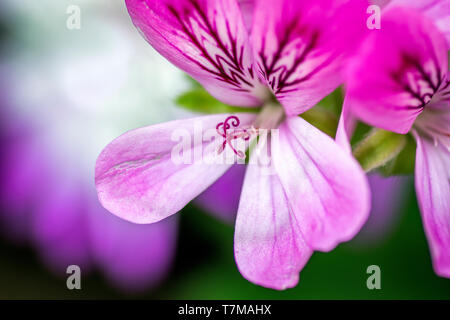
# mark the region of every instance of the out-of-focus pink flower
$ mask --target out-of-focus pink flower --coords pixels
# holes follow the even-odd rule
[[[446,0],[389,0],[386,6],[386,9],[393,7],[406,7],[413,8],[419,11],[427,16],[440,30],[446,38],[447,44],[448,49],[450,50],[450,1]]]
[[[63,25],[64,9],[73,3],[69,0],[41,0],[39,4],[18,0],[1,2],[3,21],[12,32],[2,45],[0,72],[0,142],[2,150],[0,165],[0,217],[1,235],[20,243],[33,246],[45,264],[56,273],[66,276],[66,266],[73,264],[80,265],[83,275],[94,269],[105,275],[108,281],[124,290],[143,290],[157,285],[168,273],[175,254],[177,237],[177,219],[172,219],[153,225],[136,225],[113,216],[99,204],[93,181],[93,167],[97,155],[108,140],[126,128],[139,125],[140,121],[163,121],[171,118],[170,113],[177,112],[172,102],[174,94],[178,94],[187,87],[183,74],[161,58],[135,33],[123,3],[104,0],[79,2],[82,11],[81,30],[69,30]],[[133,104],[127,106],[128,115],[122,111],[126,103]],[[164,111],[157,109],[161,104],[167,107]]]
[[[441,31],[445,35],[447,42],[448,47],[450,50],[450,17],[448,13],[450,12],[450,2],[447,0],[370,0],[371,4],[377,5],[384,9],[386,9],[397,6],[398,7],[403,7],[416,9],[429,17]]]
[[[236,164],[232,167],[222,176],[195,199],[194,203],[205,210],[218,217],[222,220],[229,223],[234,223],[238,209],[239,201],[245,174],[245,166]]]
[[[413,9],[392,6],[384,11],[382,17],[383,28],[369,34],[349,66],[348,72],[346,106],[357,116],[369,124],[399,133],[412,132],[417,143],[415,174],[415,184],[425,230],[429,243],[436,273],[445,277],[450,277],[450,103],[450,80],[448,74],[447,44],[445,37],[428,17]],[[448,20],[450,11],[443,12]]]
[[[170,265],[175,253],[177,224],[173,218],[153,225],[135,225],[111,215],[99,205],[95,192],[88,187],[53,169],[52,164],[53,160],[44,143],[38,139],[39,131],[32,131],[29,127],[19,132],[2,132],[1,143],[3,156],[0,168],[1,183],[0,188],[2,232],[14,241],[22,243],[30,243],[37,248],[44,262],[56,273],[63,275],[69,265],[79,265],[84,273],[96,266],[101,268],[106,276],[116,285],[123,289],[132,290],[141,290],[158,284],[170,269]]]
[[[378,243],[392,232],[396,225],[397,221],[399,221],[401,209],[404,204],[403,200],[405,195],[409,189],[410,181],[409,177],[401,176],[383,177],[377,174],[369,174],[368,177],[372,199],[370,215],[367,221],[359,233],[355,238],[353,242],[356,246],[364,248],[369,245]]]
[[[330,138],[297,115],[312,107],[340,84],[340,70],[343,60],[365,24],[366,1],[302,1],[286,0],[270,2],[259,0],[245,4],[234,0],[126,0],[128,9],[135,25],[153,47],[174,64],[195,78],[215,97],[223,102],[244,107],[263,106],[258,115],[251,113],[213,115],[165,123],[130,131],[110,143],[99,156],[96,167],[96,184],[100,200],[105,208],[120,217],[138,223],[153,223],[173,215],[225,173],[233,165],[229,163],[206,164],[193,161],[179,164],[172,160],[171,153],[178,144],[171,136],[180,129],[193,139],[194,145],[189,144],[189,152],[207,158],[216,159],[230,149],[242,158],[244,151],[233,148],[233,142],[262,136],[262,130],[279,129],[279,139],[269,136],[262,148],[267,147],[269,158],[273,159],[273,172],[269,175],[259,153],[261,145],[252,153],[247,167],[236,220],[235,257],[241,274],[254,283],[276,289],[283,289],[296,286],[301,270],[314,250],[330,251],[339,243],[350,239],[357,233],[367,217],[369,206],[369,196],[366,178],[356,161]],[[223,137],[223,145],[219,150],[213,141],[194,138],[200,124],[202,138],[210,129],[217,130],[214,138]],[[244,18],[240,7],[245,8],[245,16],[253,6],[253,19]],[[270,95],[275,96],[281,105],[270,102]]]

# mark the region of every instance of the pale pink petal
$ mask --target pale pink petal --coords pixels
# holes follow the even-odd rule
[[[366,29],[366,16],[367,2],[358,0],[346,1],[324,0],[281,0],[275,1],[255,0],[255,13],[253,19],[252,40],[257,61],[258,70],[279,101],[283,104],[288,115],[296,115],[312,107],[324,97],[335,89],[341,82],[340,70],[342,65],[342,60]]]
[[[332,249],[340,242],[350,240],[360,229],[368,217],[370,206],[370,196],[368,184],[365,174],[354,158],[329,137],[299,117],[290,117],[280,126],[279,135],[279,142],[274,145],[273,155],[275,167],[307,243],[315,250],[328,251]]]
[[[189,74],[198,81],[216,98],[226,103],[242,106],[254,106],[262,103],[258,97],[262,94],[260,81],[253,71],[253,60],[247,32],[239,6],[236,0],[126,0],[127,7],[133,22],[150,44],[159,52],[175,65]]]
[[[428,16],[431,19],[444,35],[445,35],[448,47],[450,50],[450,1],[446,0],[394,0],[389,3],[388,7],[395,6],[399,6],[410,7],[414,8]]]
[[[448,68],[447,47],[443,36],[429,19],[412,9],[395,7],[383,12],[381,29],[370,33],[362,45],[358,53],[350,63],[347,76],[347,104],[357,116],[369,124],[400,133],[408,132],[416,118],[423,110],[424,106],[430,101],[432,96],[445,81]]]
[[[281,290],[293,287],[298,283],[300,271],[304,266],[313,252],[304,241],[300,226],[302,222],[297,219],[290,205],[277,175],[267,172],[268,168],[256,163],[249,164],[246,174],[237,217],[235,232],[235,257],[240,273],[248,280],[256,284],[266,287]],[[252,153],[251,161],[255,159],[257,153]]]
[[[222,137],[218,136],[215,130],[217,125],[225,120],[230,115],[224,114],[168,122],[131,131],[121,136],[109,144],[102,152],[97,160],[96,171],[96,184],[99,198],[104,207],[113,213],[127,220],[137,223],[150,223],[158,221],[177,212],[214,182],[231,166],[232,162],[212,164],[210,160],[218,157],[217,142],[221,143]],[[249,125],[255,118],[255,114],[239,114],[240,125]],[[177,158],[172,157],[173,151]],[[209,136],[210,132],[216,135]],[[181,157],[186,156],[186,161]]]
[[[433,260],[434,269],[437,274],[443,277],[450,277],[450,153],[449,149],[440,143],[435,143],[427,138],[415,134],[417,145],[415,176],[416,191],[422,216],[425,232],[427,236]]]
[[[335,140],[341,147],[345,149],[351,154],[352,150],[350,142],[352,134],[355,128],[356,124],[356,120],[349,107],[348,108],[345,98],[343,105],[341,114],[336,134]]]

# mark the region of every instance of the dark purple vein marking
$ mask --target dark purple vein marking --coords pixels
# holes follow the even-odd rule
[[[448,80],[446,81],[446,77],[441,75],[441,71],[435,59],[433,59],[433,64],[437,77],[437,82],[435,83],[432,79],[431,74],[427,73],[420,62],[414,57],[405,53],[402,56],[403,65],[398,70],[390,74],[391,78],[400,85],[401,88],[412,96],[418,102],[417,106],[412,105],[404,107],[407,109],[418,109],[423,110],[425,107],[437,92],[443,92],[448,85]],[[403,75],[411,70],[415,70],[420,77],[420,79],[416,79],[416,83],[422,81],[427,84],[428,88],[433,92],[428,92],[422,93],[421,86],[418,84],[416,90],[412,88],[410,83],[405,83]],[[445,80],[447,83],[444,84]],[[440,87],[444,85],[444,87]]]
[[[202,8],[196,0],[188,0],[192,7],[191,9],[185,8],[183,18],[180,14],[173,6],[168,6],[169,11],[174,15],[180,24],[183,31],[205,59],[211,64],[211,67],[205,65],[199,61],[191,57],[187,57],[202,69],[214,75],[216,79],[229,84],[234,87],[234,90],[242,92],[248,92],[251,90],[242,86],[254,87],[249,78],[254,79],[253,70],[245,75],[245,69],[243,65],[244,51],[244,46],[238,48],[237,41],[233,36],[228,22],[226,22],[227,30],[227,35],[231,44],[231,48],[227,48],[219,35],[216,25],[211,23]],[[211,55],[202,43],[198,36],[192,30],[192,26],[189,19],[195,19],[199,26],[213,38],[216,43],[218,49],[222,54]],[[199,16],[193,15],[195,11]]]
[[[263,38],[261,49],[258,54],[260,58],[259,70],[263,77],[266,78],[274,93],[279,94],[287,93],[296,89],[293,87],[307,80],[313,75],[319,71],[322,67],[314,69],[309,73],[301,78],[289,81],[293,74],[300,68],[302,63],[304,63],[313,50],[317,47],[319,37],[320,33],[314,30],[309,37],[308,42],[299,56],[297,56],[290,67],[283,65],[277,66],[285,51],[289,44],[296,40],[300,37],[300,30],[305,31],[300,29],[299,28],[300,18],[297,17],[287,24],[282,36],[279,40],[279,44],[276,52],[274,53],[269,66],[269,58],[264,53],[266,45],[265,40]]]

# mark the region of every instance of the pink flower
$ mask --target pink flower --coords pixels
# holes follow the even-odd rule
[[[42,131],[22,119],[16,119],[3,110],[10,106],[2,100],[2,126],[0,132],[1,147],[4,153],[0,167],[0,217],[1,233],[14,242],[32,244],[45,264],[56,274],[66,276],[67,267],[74,264],[80,266],[84,274],[95,269],[100,270],[113,285],[126,291],[139,291],[159,285],[168,273],[175,254],[177,233],[177,219],[169,219],[153,225],[138,225],[127,222],[109,214],[99,204],[94,193],[89,189],[84,182],[72,177],[72,171],[58,169],[56,157],[42,136]],[[70,168],[74,171],[79,168]]]
[[[243,12],[237,0],[126,0],[128,9],[134,23],[151,45],[174,64],[195,78],[216,98],[226,103],[246,107],[260,107],[260,113],[241,113],[237,115],[212,115],[170,122],[139,129],[126,133],[108,145],[98,158],[96,169],[96,182],[99,198],[104,207],[118,216],[135,223],[151,223],[159,221],[177,212],[211,185],[231,167],[233,163],[206,164],[195,160],[179,164],[171,160],[171,153],[178,143],[172,140],[172,134],[180,130],[188,133],[190,153],[214,159],[230,152],[245,158],[244,150],[235,147],[238,142],[253,142],[258,135],[260,141],[251,156],[247,168],[237,215],[235,237],[235,258],[241,274],[254,283],[276,289],[283,289],[295,286],[299,278],[298,274],[314,250],[330,251],[339,243],[351,239],[359,230],[367,218],[370,201],[366,177],[357,162],[330,138],[297,115],[310,108],[340,84],[340,69],[348,49],[358,36],[365,23],[365,11],[368,5],[363,1],[293,1],[246,1]],[[202,138],[211,129],[215,134],[214,139],[220,141],[219,149],[210,139]],[[269,167],[263,164],[262,154],[265,147],[271,162]],[[203,128],[201,139],[196,139],[199,124]],[[278,129],[266,135],[262,131]],[[273,103],[273,95],[281,104]]]
[[[444,36],[427,16],[415,10],[392,5],[383,12],[381,29],[370,33],[362,44],[358,54],[352,61],[348,69],[346,106],[358,117],[369,124],[402,134],[411,132],[417,140],[415,175],[415,185],[425,230],[430,245],[435,272],[441,276],[450,277],[450,102],[450,82],[448,70],[447,44]],[[448,21],[450,11],[444,12]]]
[[[421,12],[431,19],[444,35],[446,38],[448,50],[450,47],[450,1],[446,0],[390,0],[386,7],[387,8],[395,7],[396,6],[413,8]]]

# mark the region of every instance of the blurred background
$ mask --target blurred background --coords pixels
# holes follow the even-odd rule
[[[280,292],[262,288],[247,282],[238,272],[233,255],[233,223],[244,170],[236,167],[176,216],[154,225],[135,225],[119,219],[106,211],[98,204],[94,184],[94,170],[96,157],[107,143],[125,131],[135,128],[191,115],[175,105],[175,98],[191,86],[187,77],[157,54],[140,36],[131,24],[123,0],[1,0],[0,8],[0,299],[7,299],[86,299],[111,298],[203,299],[450,299],[450,280],[437,277],[433,271],[416,201],[412,177],[369,177],[373,193],[373,208],[370,219],[359,235],[353,241],[341,245],[331,253],[315,253],[301,274],[299,285],[295,288]],[[66,286],[66,268],[70,265],[80,265],[82,273],[81,290],[68,290]],[[377,264],[381,269],[381,290],[368,290],[366,268]],[[69,29],[66,21],[80,8],[80,28]]]

